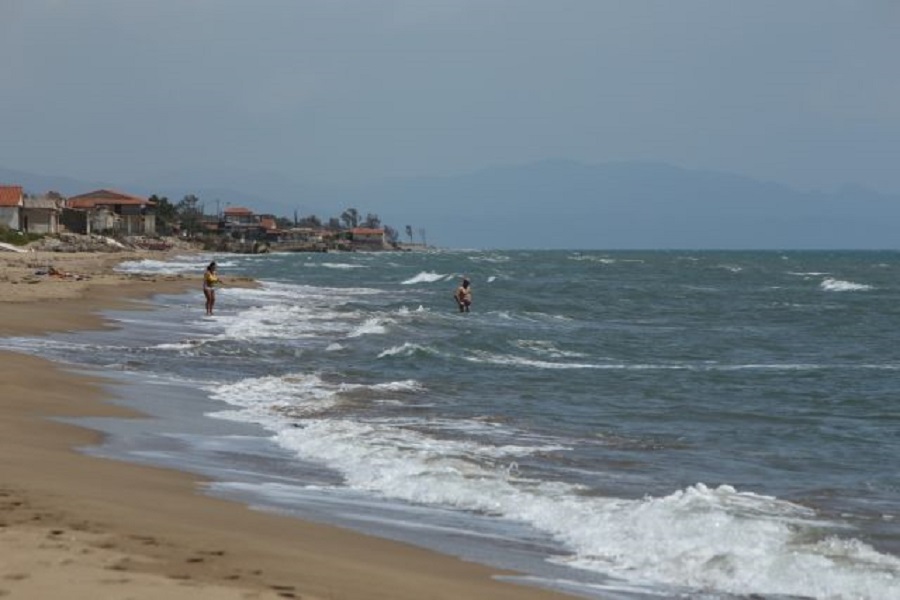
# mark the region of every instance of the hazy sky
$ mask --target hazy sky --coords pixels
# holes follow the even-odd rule
[[[0,0],[0,166],[44,174],[119,181],[178,170],[235,168],[270,171],[309,181],[360,181],[382,176],[439,175],[555,157],[585,161],[661,161],[684,167],[728,171],[809,188],[829,189],[848,181],[900,194],[900,2],[894,0],[259,0]]]

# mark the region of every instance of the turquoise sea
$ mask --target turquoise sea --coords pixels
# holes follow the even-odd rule
[[[81,420],[108,433],[108,442],[93,453],[203,473],[213,479],[204,492],[299,517],[333,523],[521,572],[523,584],[549,586],[589,598],[900,599],[900,252],[769,252],[437,251],[424,253],[218,255],[124,264],[126,272],[197,274],[197,289],[185,295],[155,297],[143,311],[111,312],[117,330],[0,340],[0,346],[41,355],[115,377],[117,398],[155,417],[144,421]],[[222,288],[214,317],[205,319],[199,278],[211,258],[218,260],[221,277],[250,276],[262,283],[258,289]],[[473,312],[460,315],[451,296],[462,274],[473,282]]]

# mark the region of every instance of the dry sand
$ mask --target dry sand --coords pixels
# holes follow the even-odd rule
[[[56,421],[52,417],[104,416],[141,417],[106,401],[101,380],[74,373],[37,357],[0,352],[0,597],[22,599],[206,600],[300,598],[311,600],[563,599],[568,596],[500,581],[493,577],[508,574],[400,543],[391,542],[332,527],[256,511],[236,503],[202,495],[202,481],[183,473],[87,456],[72,449],[100,442],[99,433]],[[197,288],[198,311],[203,309],[199,277],[132,277],[112,272],[112,265],[140,254],[0,254],[0,336],[107,327],[95,312],[104,308],[140,307],[139,300],[155,293]],[[45,274],[51,266],[63,276]]]

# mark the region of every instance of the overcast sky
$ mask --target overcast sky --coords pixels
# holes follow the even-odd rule
[[[807,188],[831,189],[848,181],[900,194],[900,3],[896,0],[289,0],[0,0],[0,166],[45,174],[114,181],[190,169],[237,169],[270,171],[309,181],[363,181],[384,176],[439,175],[552,158],[598,163],[613,161],[660,161],[683,167],[733,172]]]

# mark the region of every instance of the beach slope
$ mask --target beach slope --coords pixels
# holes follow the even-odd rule
[[[409,546],[340,529],[253,510],[237,503],[203,495],[203,482],[191,475],[84,455],[76,449],[101,442],[99,434],[64,422],[58,417],[141,417],[109,402],[101,373],[90,377],[37,357],[0,352],[0,597],[89,599],[108,598],[196,600],[265,598],[425,600],[430,599],[484,599],[549,600],[568,596],[500,581],[497,570]],[[198,280],[177,277],[137,277],[113,272],[113,265],[124,259],[141,258],[141,254],[0,254],[0,337],[111,326],[97,314],[101,309],[135,307],[153,294],[198,288],[198,311],[203,309]]]

